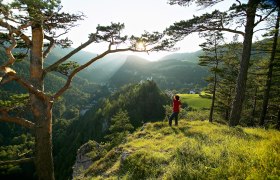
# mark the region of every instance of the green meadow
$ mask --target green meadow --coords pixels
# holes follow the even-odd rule
[[[98,160],[93,163],[91,167],[84,172],[78,179],[158,179],[173,180],[205,179],[209,180],[226,179],[254,179],[258,180],[267,179],[280,179],[280,132],[275,130],[268,130],[257,128],[248,128],[236,127],[232,128],[225,125],[210,123],[206,121],[197,121],[181,120],[178,127],[169,127],[166,122],[149,123],[129,136],[125,142],[119,146],[111,150]]]
[[[210,108],[211,100],[210,95],[203,93],[201,93],[201,97],[199,94],[179,94],[181,101],[184,104],[182,105],[187,104],[188,104],[188,106],[193,108],[196,109]]]

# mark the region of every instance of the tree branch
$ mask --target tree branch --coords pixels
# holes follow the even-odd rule
[[[10,46],[5,48],[6,54],[8,57],[8,61],[6,63],[5,62],[3,66],[9,66],[14,64],[15,60],[14,55],[13,57],[12,51],[17,45],[17,43],[14,37],[13,38],[13,33],[10,25],[8,25],[9,34],[8,36],[9,38],[12,42]]]
[[[236,0],[238,3],[240,7],[242,4],[240,1],[241,0]]]
[[[18,36],[24,41],[25,41],[26,45],[29,46],[32,44],[32,43],[28,36],[25,35],[20,29],[27,27],[25,26],[20,26],[19,29],[16,28],[5,22],[1,19],[0,20],[0,26],[5,27],[3,28],[9,29],[9,25],[10,26],[13,32],[14,33]]]
[[[23,118],[15,117],[10,117],[7,112],[8,111],[2,110],[0,109],[1,114],[0,117],[0,121],[5,122],[15,123],[22,126],[30,129],[34,129],[35,125],[34,123]]]
[[[46,35],[43,36],[48,40],[49,40],[50,43],[45,51],[44,50],[43,57],[45,59],[47,57],[53,47],[54,47],[55,41],[53,38]]]
[[[89,38],[89,40],[78,47],[69,53],[59,60],[55,62],[55,63],[51,65],[46,68],[45,67],[44,74],[45,76],[46,74],[47,73],[54,70],[57,66],[64,62],[72,56],[92,43],[93,41],[94,43],[94,38]]]
[[[0,83],[0,85],[14,80],[15,81],[17,82],[23,87],[31,93],[35,94],[38,97],[44,100],[50,100],[48,96],[43,92],[35,88],[34,87],[31,83],[17,76],[14,71],[11,70],[10,72],[5,72],[5,78],[2,79]],[[3,67],[1,67],[0,68],[0,72],[2,70],[3,72]],[[12,69],[10,68],[4,67],[6,69]]]
[[[22,159],[16,160],[4,161],[0,161],[0,165],[3,166],[1,165],[15,164],[25,163],[34,161],[35,158],[24,158]]]
[[[69,87],[71,83],[73,78],[76,74],[90,65],[94,62],[100,59],[108,54],[112,53],[128,51],[141,52],[143,51],[138,51],[134,49],[130,48],[126,48],[124,49],[120,49],[110,50],[110,49],[99,55],[93,58],[86,63],[80,66],[73,71],[68,77],[67,81],[63,87],[52,97],[55,99],[56,99],[64,93]]]
[[[221,31],[225,31],[233,33],[242,35],[243,37],[245,33],[241,31],[236,30],[222,27],[223,28],[215,27],[210,28],[212,27],[201,26],[199,27],[203,29],[197,31],[200,32],[206,31],[210,30],[212,31],[216,30]]]
[[[14,74],[12,78],[20,84],[31,93],[35,94],[38,97],[44,100],[49,99],[49,98],[44,92],[39,90],[35,88],[34,87],[31,83],[15,75]]]
[[[278,7],[273,8],[266,16],[265,15],[263,19],[262,16],[260,17],[259,21],[258,21],[254,24],[254,28],[255,27],[260,23],[267,19],[276,9]]]
[[[200,16],[194,16],[192,19],[184,21],[184,20],[175,23],[169,27],[165,30],[165,33],[173,38],[174,41],[179,41],[190,34],[196,32],[213,31],[224,31],[237,34],[241,34],[243,37],[245,33],[236,29],[239,27],[237,27],[234,29],[227,27],[225,27],[225,22],[227,21],[231,21],[231,16],[233,15],[227,15],[226,13],[215,10],[210,14],[206,13]]]
[[[265,30],[266,31],[274,27],[272,26],[269,27],[258,29],[255,31],[253,32],[255,33],[259,31],[264,31]]]

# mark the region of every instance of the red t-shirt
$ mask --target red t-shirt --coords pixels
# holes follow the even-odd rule
[[[173,112],[179,112],[181,103],[180,100],[178,100],[174,99],[173,102]]]

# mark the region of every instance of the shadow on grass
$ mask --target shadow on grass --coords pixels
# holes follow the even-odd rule
[[[173,126],[171,127],[175,134],[182,134],[186,137],[190,138],[194,138],[201,141],[201,140],[205,141],[206,139],[206,141],[210,138],[207,135],[199,132],[190,132],[191,126],[186,126],[182,127],[178,126],[173,127]]]
[[[171,128],[175,134],[182,134],[187,138],[192,138],[198,141],[199,142],[215,143],[214,142],[214,141],[210,139],[208,135],[200,132],[190,131],[192,127],[189,125],[181,127],[180,128],[180,124],[179,126],[171,127]]]
[[[239,127],[235,127],[233,128],[225,129],[221,129],[216,132],[223,136],[228,136],[239,138],[237,139],[251,140],[255,141],[264,139],[263,137],[255,134],[252,134],[245,132],[243,128]],[[179,127],[178,130],[185,135],[185,136],[190,138],[194,138],[201,141],[205,141],[209,142],[213,141],[208,135],[203,133],[204,132],[190,132],[191,127],[190,126],[188,127]]]
[[[238,127],[235,127],[227,129],[221,129],[220,132],[225,135],[229,135],[233,137],[235,136],[237,138],[247,140],[260,140],[264,139],[264,138],[258,135],[254,134],[246,133],[242,128],[237,126]]]

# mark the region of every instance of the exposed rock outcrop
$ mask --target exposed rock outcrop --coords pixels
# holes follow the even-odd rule
[[[83,174],[83,171],[87,169],[91,166],[93,162],[99,159],[100,159],[102,152],[104,152],[104,150],[97,142],[90,140],[92,141],[90,141],[83,145],[78,149],[75,163],[73,167],[72,166],[73,170],[72,178],[75,179],[80,179],[83,177],[79,177]]]

